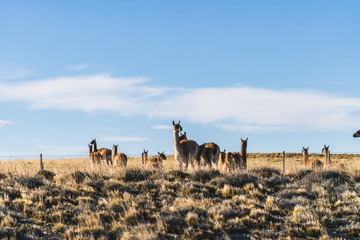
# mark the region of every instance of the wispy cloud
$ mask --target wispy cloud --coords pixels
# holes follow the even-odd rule
[[[78,65],[74,65],[67,67],[67,70],[78,71],[84,70],[88,68],[89,66],[85,64],[80,64]]]
[[[148,80],[144,78],[113,78],[106,75],[96,75],[94,76],[72,77],[63,77],[42,81],[36,81],[17,84],[10,84],[0,83],[0,101],[23,101],[28,103],[30,108],[37,109],[81,110],[89,112],[100,111],[117,111],[125,115],[136,114],[146,109],[142,107],[146,99],[162,95],[166,90],[162,88],[153,88],[144,84]]]
[[[108,75],[97,75],[93,76],[71,77],[62,77],[41,81],[13,84],[6,82],[0,84],[0,101],[22,101],[28,103],[30,108],[40,109],[77,110],[89,112],[104,111],[118,112],[124,115],[143,115],[154,118],[170,120],[177,119],[190,121],[201,124],[210,124],[229,131],[249,131],[253,132],[268,131],[272,132],[283,131],[332,130],[358,129],[360,120],[359,112],[360,106],[360,98],[351,98],[338,96],[321,92],[302,90],[293,90],[281,91],[239,86],[218,88],[178,89],[163,87],[152,87],[147,78],[115,78]],[[172,126],[156,125],[154,129],[168,129]],[[123,138],[110,140],[118,140],[122,142]],[[135,141],[140,139],[134,137]]]
[[[16,67],[14,68],[10,68],[0,69],[0,81],[2,81],[16,79],[24,77],[29,75],[34,71],[20,67]]]
[[[13,122],[11,121],[4,120],[0,120],[0,127],[4,127],[6,125],[13,124]]]
[[[134,142],[140,141],[144,141],[148,140],[147,138],[143,137],[103,137],[98,139],[101,141],[116,142],[128,142],[132,141],[132,142],[136,141]]]
[[[159,130],[166,130],[174,128],[170,125],[155,125],[151,127],[154,129]]]

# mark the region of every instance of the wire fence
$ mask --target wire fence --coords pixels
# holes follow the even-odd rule
[[[40,154],[38,155],[6,155],[0,156],[0,160],[15,160],[30,159],[28,160],[34,159],[38,159],[40,158]],[[46,154],[42,154],[43,159],[63,159],[82,158],[87,158],[90,156],[88,155],[62,155]]]
[[[47,160],[66,159],[74,159],[89,158],[89,154],[42,154],[42,157],[44,160],[49,159]],[[40,157],[40,153],[36,155],[35,154],[27,155],[0,155],[0,160],[30,160],[39,159]],[[360,155],[360,152],[331,152],[332,155],[340,154],[355,155]],[[125,154],[129,157],[141,157],[141,154],[135,153],[131,153],[133,154]],[[272,153],[248,153],[249,155],[258,154],[274,154]],[[287,152],[287,154],[302,154],[298,152],[291,153],[293,152]],[[273,152],[279,155],[282,153],[280,152]],[[315,154],[322,154],[320,153],[312,153]],[[172,155],[172,152],[171,154],[168,155]]]
[[[89,158],[89,155],[81,154],[42,154],[42,158],[46,160],[47,159],[55,160],[58,159],[74,159]],[[40,158],[40,154],[36,155],[0,155],[0,160],[29,160],[38,159]],[[129,157],[141,157],[141,154],[125,154]]]

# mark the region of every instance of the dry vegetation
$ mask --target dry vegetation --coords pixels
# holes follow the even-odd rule
[[[332,160],[347,164],[348,168],[343,170],[327,169],[316,172],[302,168],[302,158],[300,154],[287,154],[287,172],[282,174],[282,154],[272,154],[248,154],[248,171],[241,171],[228,174],[222,174],[214,170],[197,170],[186,172],[177,171],[173,157],[169,156],[163,164],[164,171],[143,170],[135,167],[141,166],[141,158],[129,158],[127,168],[92,167],[88,159],[54,160],[44,160],[45,170],[39,172],[39,162],[34,160],[2,161],[0,173],[0,238],[55,239],[245,239],[249,238],[270,239],[360,239],[360,155],[333,155]],[[322,155],[314,156],[322,160]]]

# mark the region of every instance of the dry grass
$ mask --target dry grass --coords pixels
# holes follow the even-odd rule
[[[253,169],[265,167],[270,167],[276,169],[282,170],[282,153],[248,153],[248,169]],[[70,167],[73,169],[80,170],[85,168],[88,169],[90,168],[88,159],[58,159],[54,160],[43,160],[46,169],[55,172],[65,171]],[[0,162],[0,167],[12,169],[17,168],[26,173],[30,171],[38,170],[39,166],[39,160],[13,160],[9,161],[5,160]],[[360,170],[360,154],[331,154],[331,161],[343,164],[349,169],[346,170]],[[297,171],[304,168],[302,154],[300,153],[286,153],[286,171]],[[166,156],[167,160],[163,161],[163,167],[165,171],[178,170],[176,162],[173,155]],[[141,157],[130,157],[127,164],[127,168],[136,168],[141,166]],[[311,154],[309,159],[318,159],[325,163],[324,155],[320,154]]]
[[[179,172],[172,156],[167,156],[167,160],[163,162],[164,170],[140,170],[141,158],[129,158],[128,167],[124,169],[105,166],[92,166],[87,159],[44,160],[45,171],[39,172],[39,160],[2,161],[0,173],[0,238],[59,239],[238,239],[245,238],[278,239],[360,239],[360,190],[359,155],[333,155],[332,160],[347,164],[347,169],[325,169],[315,172],[303,168],[301,154],[287,154],[287,173],[282,173],[282,154],[249,154],[248,159],[249,170],[223,174],[215,170],[204,169]],[[312,157],[324,158],[320,155]]]

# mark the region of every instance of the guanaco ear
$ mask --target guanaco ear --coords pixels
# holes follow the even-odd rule
[[[158,154],[162,154],[159,152],[158,150]]]
[[[248,137],[247,137],[245,141],[248,141]]]
[[[306,150],[310,149],[308,148],[310,147],[306,148]]]
[[[174,119],[172,122],[173,126],[175,126]]]
[[[178,125],[180,125],[180,121],[179,119]]]
[[[186,136],[186,132],[185,131],[183,135]]]

